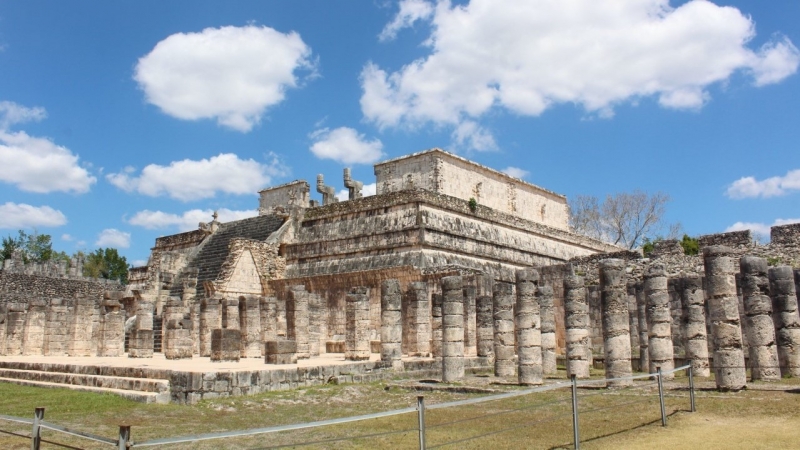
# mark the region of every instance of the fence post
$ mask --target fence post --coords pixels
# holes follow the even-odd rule
[[[130,425],[119,425],[119,431],[118,450],[129,450],[130,432]]]
[[[35,410],[31,439],[31,450],[39,450],[41,442],[40,429],[40,422],[43,421],[45,408],[43,407],[36,407]]]
[[[572,373],[571,378],[572,403],[573,423],[573,428],[574,448],[577,450],[579,449],[580,442],[579,433],[578,410],[577,393],[577,384],[576,375]]]
[[[695,393],[693,378],[693,370],[691,365],[688,369],[689,383],[690,406],[690,412],[696,412]]]
[[[657,367],[657,371],[658,385],[660,405],[662,426],[667,427],[667,420],[666,416],[665,403],[663,391],[663,380],[662,371],[661,367]]]
[[[418,396],[417,400],[419,435],[419,450],[426,450],[425,433],[425,415],[424,396]]]

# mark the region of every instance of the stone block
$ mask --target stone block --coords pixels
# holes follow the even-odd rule
[[[239,361],[241,352],[241,331],[237,329],[214,329],[211,334],[211,361]]]

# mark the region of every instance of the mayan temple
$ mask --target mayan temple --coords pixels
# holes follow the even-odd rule
[[[797,297],[800,272],[787,265],[767,269],[766,261],[800,261],[800,224],[772,227],[770,244],[757,245],[748,231],[699,236],[700,255],[686,255],[677,240],[658,241],[647,256],[572,232],[569,226],[569,211],[566,197],[436,148],[375,164],[376,195],[364,196],[364,184],[345,169],[341,181],[350,199],[340,201],[335,195],[340,188],[318,174],[313,195],[310,183],[300,180],[261,190],[257,216],[237,221],[200,223],[196,230],[157,238],[146,266],[129,270],[129,285],[82,277],[82,261],[24,264],[18,256],[6,260],[0,273],[0,379],[35,385],[70,384],[148,402],[193,403],[202,399],[325,383],[334,378],[347,383],[387,378],[400,371],[458,381],[477,368],[525,385],[541,384],[544,377],[556,376],[559,364],[578,377],[588,377],[590,367],[605,368],[609,387],[633,372],[692,365],[700,377],[714,369],[719,390],[743,389],[746,366],[757,380],[797,374]]]

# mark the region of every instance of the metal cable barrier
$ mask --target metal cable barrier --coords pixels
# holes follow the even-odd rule
[[[259,447],[264,449],[315,445],[412,433],[418,434],[420,449],[447,447],[520,429],[557,421],[572,417],[573,444],[576,449],[580,448],[579,414],[588,414],[620,408],[628,408],[655,400],[651,390],[657,385],[662,425],[667,423],[663,386],[663,376],[687,369],[689,383],[690,411],[695,411],[694,385],[691,364],[662,372],[659,367],[658,372],[611,379],[592,379],[578,380],[573,376],[571,380],[504,393],[425,406],[424,396],[417,396],[417,406],[369,414],[278,426],[155,439],[139,442],[131,441],[130,426],[121,426],[116,440],[68,428],[44,421],[44,408],[36,408],[33,420],[0,414],[0,420],[33,426],[30,436],[2,430],[0,432],[32,440],[32,449],[39,449],[40,443],[45,442],[67,448],[78,448],[42,439],[40,430],[45,429],[124,449],[161,446],[170,444],[191,443],[209,440],[253,436],[294,430],[311,429],[416,413],[418,426],[386,431],[318,439]],[[425,419],[426,412],[478,405],[490,409],[479,414],[455,418],[445,415],[450,420],[438,421]],[[460,427],[455,439],[446,434],[446,428],[471,422],[471,427]],[[632,386],[612,389],[602,389],[610,382],[631,381]],[[597,402],[603,398],[625,398],[622,402]],[[578,388],[590,388],[597,387],[597,392],[588,391],[578,396]],[[427,445],[428,432],[439,441],[431,445]],[[498,404],[492,409],[489,403],[510,400],[512,404]],[[498,421],[496,425],[491,423],[476,425],[481,419],[485,422],[492,420]],[[552,392],[544,398],[529,395]],[[654,379],[649,383],[632,383],[643,379]],[[464,436],[468,430],[477,431],[474,435]],[[579,402],[586,404],[579,410]]]

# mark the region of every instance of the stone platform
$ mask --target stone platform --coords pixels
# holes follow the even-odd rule
[[[398,372],[384,366],[378,354],[365,361],[346,361],[342,354],[324,354],[314,358],[299,360],[297,364],[265,364],[262,358],[244,358],[237,362],[213,362],[207,357],[179,360],[167,360],[162,353],[156,353],[153,358],[99,357],[0,356],[0,381],[40,387],[58,387],[119,395],[139,402],[192,404],[202,399],[244,395],[331,383],[351,383],[370,382],[397,376]],[[403,363],[408,376],[435,377],[440,375],[441,363],[431,358],[404,358]],[[488,367],[484,358],[467,358],[464,365],[469,369]]]

